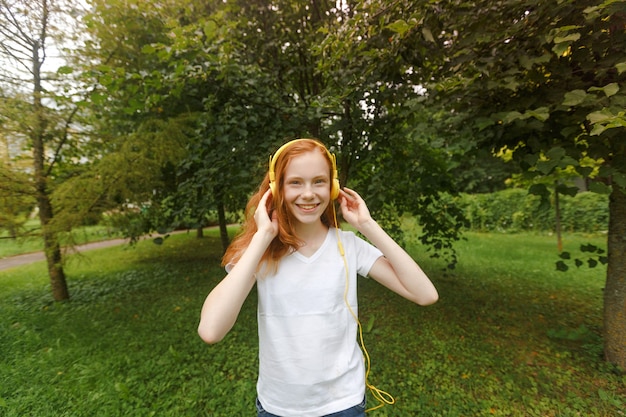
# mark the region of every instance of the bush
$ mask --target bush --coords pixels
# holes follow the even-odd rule
[[[466,215],[466,228],[473,231],[486,232],[555,231],[555,210],[553,197],[549,207],[541,205],[540,197],[529,193],[523,189],[509,189],[489,194],[462,194],[458,202]],[[582,192],[573,197],[560,195],[561,219],[562,230],[569,232],[600,232],[608,229],[608,196],[589,192]]]
[[[589,192],[584,192],[577,195],[573,198],[568,198],[564,200],[568,203],[562,206],[562,219],[561,224],[564,231],[600,232],[608,229],[609,212],[608,209],[608,196]]]

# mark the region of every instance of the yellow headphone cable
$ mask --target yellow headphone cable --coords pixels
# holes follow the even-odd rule
[[[349,274],[348,265],[343,246],[340,237],[338,222],[334,202],[330,202],[333,204],[333,213],[336,233],[339,251],[343,260],[346,278],[345,282],[344,297],[344,301],[350,313],[356,322],[357,324],[359,341],[363,354],[366,367],[365,380],[366,386],[370,391],[372,395],[380,404],[365,410],[368,412],[378,409],[386,405],[391,405],[395,403],[395,400],[393,396],[387,392],[380,389],[369,383],[369,377],[371,366],[371,360],[368,352],[365,346],[362,326],[357,316],[351,306],[348,299],[349,283]]]

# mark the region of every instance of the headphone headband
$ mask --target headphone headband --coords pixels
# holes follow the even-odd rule
[[[312,139],[296,139],[282,145],[269,159],[269,173],[270,187],[272,194],[276,195],[277,188],[275,174],[275,165],[278,158],[287,148],[299,142],[312,142],[324,150],[328,156],[331,163],[332,176],[331,181],[331,197],[333,200],[337,198],[339,194],[339,188],[340,188],[336,163],[336,157],[321,143]]]

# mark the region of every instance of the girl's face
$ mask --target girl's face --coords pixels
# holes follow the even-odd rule
[[[284,200],[289,211],[300,224],[313,224],[320,222],[320,218],[325,211],[330,201],[330,190],[331,182],[329,164],[325,157],[320,152],[312,151],[292,158],[285,168],[283,191]]]

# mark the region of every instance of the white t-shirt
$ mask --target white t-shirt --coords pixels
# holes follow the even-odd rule
[[[257,389],[259,399],[265,410],[273,414],[288,417],[317,417],[346,409],[360,403],[365,395],[365,384],[363,356],[357,342],[357,325],[344,300],[346,277],[344,262],[338,249],[336,229],[330,228],[323,245],[309,258],[295,251],[281,259],[277,272],[257,279],[258,302],[259,352],[260,367]],[[366,276],[374,263],[382,254],[378,249],[361,239],[351,232],[339,231],[348,266],[349,291],[347,297],[354,313],[358,315],[357,292],[357,274]]]

